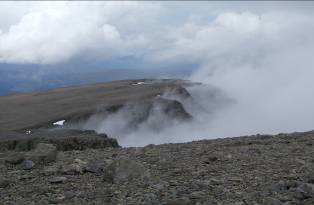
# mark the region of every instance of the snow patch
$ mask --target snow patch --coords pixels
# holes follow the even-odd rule
[[[138,82],[136,83],[131,84],[133,85],[141,85],[146,83],[144,82]]]
[[[63,125],[65,121],[66,120],[63,120],[55,122],[52,124],[58,126],[63,126]]]

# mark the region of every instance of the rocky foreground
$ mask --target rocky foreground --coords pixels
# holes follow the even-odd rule
[[[9,139],[2,139],[1,146],[7,145],[0,155],[0,204],[160,204],[175,205],[198,204],[235,204],[240,205],[253,204],[277,205],[308,204],[314,204],[314,132],[283,134],[274,136],[260,135],[245,137],[206,140],[177,144],[150,145],[139,148],[121,148],[115,143],[101,143],[101,138],[97,138],[93,132],[86,133],[71,131],[68,135],[73,136],[63,141],[54,141],[35,137],[22,143],[16,138],[14,142]],[[94,135],[93,140],[99,140],[98,143],[88,143],[89,135]],[[108,142],[109,138],[103,135],[102,139]],[[78,142],[78,139],[87,139]]]

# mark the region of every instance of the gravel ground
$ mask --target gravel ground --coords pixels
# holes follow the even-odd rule
[[[252,136],[199,141],[176,144],[150,145],[139,148],[108,148],[62,151],[58,151],[55,160],[43,163],[39,161],[35,161],[25,160],[21,163],[8,160],[9,156],[17,157],[15,152],[9,151],[0,154],[0,204],[165,204],[169,205],[200,204],[208,205],[213,204],[260,204],[271,205],[314,204],[314,148],[314,131],[305,133],[281,134],[274,136],[258,135]]]

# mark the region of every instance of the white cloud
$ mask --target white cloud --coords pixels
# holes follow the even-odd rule
[[[218,117],[211,123],[208,133],[221,136],[228,135],[238,135],[259,133],[271,133],[313,130],[314,111],[312,107],[314,100],[310,93],[314,92],[314,84],[310,76],[314,76],[314,61],[311,56],[314,51],[314,24],[312,14],[288,12],[271,12],[258,15],[251,13],[226,13],[216,19],[214,23],[198,31],[195,38],[188,39],[189,43],[184,45],[203,45],[192,51],[193,56],[202,55],[198,60],[202,65],[198,71],[192,76],[192,80],[213,84],[222,89],[232,98],[236,100],[236,104],[228,109],[220,112]],[[180,53],[172,51],[173,57],[179,58],[183,55],[187,56],[187,53]],[[180,50],[189,52],[189,48],[185,50],[181,44]]]
[[[130,55],[127,50],[133,50],[142,44],[143,38],[141,35],[137,37],[141,30],[147,29],[143,22],[151,23],[148,17],[153,17],[156,10],[158,10],[158,6],[152,6],[149,4],[140,4],[136,2],[90,2],[43,2],[24,6],[25,10],[18,20],[14,19],[8,28],[4,25],[0,28],[7,29],[0,34],[0,61],[11,63],[36,63],[51,64],[65,61],[83,53],[87,55],[94,55],[105,59],[114,56]],[[143,29],[135,24],[143,24]]]
[[[270,37],[266,32],[277,32],[276,30],[283,30],[285,25],[290,29],[290,25],[298,23],[293,18],[299,19],[302,14],[306,18],[311,15],[311,3],[300,4],[290,3],[283,5],[277,2],[257,2],[247,3],[235,2],[231,4],[212,2],[185,2],[184,4],[175,2],[132,2],[124,1],[121,2],[1,2],[0,13],[0,50],[0,62],[17,63],[29,63],[52,64],[67,61],[74,57],[99,58],[104,59],[128,56],[141,57],[147,62],[156,63],[175,63],[184,61],[200,63],[204,57],[210,55],[214,56],[227,50],[232,46],[239,47],[241,42],[261,37]],[[278,14],[272,19],[266,14],[271,11]],[[305,25],[293,25],[297,27],[303,29]],[[281,11],[285,11],[287,14],[281,15]],[[262,44],[262,40],[257,41]]]

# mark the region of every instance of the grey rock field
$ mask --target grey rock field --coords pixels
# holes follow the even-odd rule
[[[10,150],[1,153],[0,174],[0,204],[231,204],[261,204],[265,205],[278,204],[314,204],[314,183],[313,178],[314,154],[313,150],[314,140],[314,132],[303,133],[281,134],[273,136],[260,135],[211,140],[206,140],[176,144],[150,145],[144,147],[132,148],[107,147],[93,149],[58,151],[55,161],[37,164],[31,169],[23,169],[17,161],[12,164],[8,163],[6,157],[18,152]]]

